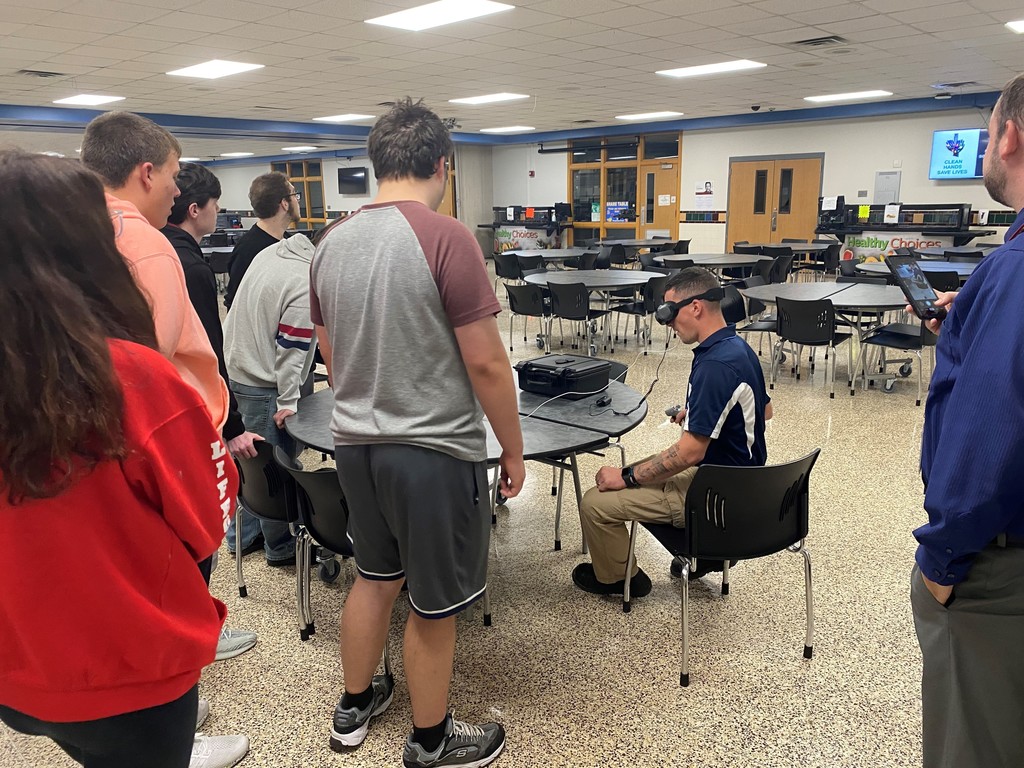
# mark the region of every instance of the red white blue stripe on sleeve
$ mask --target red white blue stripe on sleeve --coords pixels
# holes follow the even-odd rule
[[[278,333],[276,339],[277,344],[283,348],[288,349],[296,348],[304,351],[308,351],[310,347],[313,335],[313,329],[296,327],[281,323],[278,327]]]

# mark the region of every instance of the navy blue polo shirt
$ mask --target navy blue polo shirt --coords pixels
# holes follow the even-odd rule
[[[924,505],[930,521],[913,532],[919,543],[916,559],[922,573],[943,586],[965,581],[978,553],[1003,532],[1024,539],[1024,313],[1022,309],[1024,286],[1024,210],[1007,232],[1005,244],[990,252],[960,290],[943,325],[935,351],[936,358],[925,413],[920,471],[926,487]]]
[[[695,348],[686,398],[687,415],[682,428],[690,433],[712,438],[701,463],[734,466],[764,466],[767,456],[765,441],[765,409],[770,400],[766,391],[763,373],[758,358],[746,341],[736,335],[734,326],[726,326],[707,338]]]

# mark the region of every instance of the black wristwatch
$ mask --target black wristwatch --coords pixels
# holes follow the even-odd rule
[[[640,483],[636,480],[632,466],[627,466],[622,468],[621,475],[626,487],[631,488],[635,488],[640,486]]]

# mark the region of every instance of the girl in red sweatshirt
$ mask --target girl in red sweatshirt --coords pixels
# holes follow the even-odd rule
[[[158,351],[150,309],[116,247],[99,178],[73,161],[9,151],[0,156],[0,305],[5,327],[0,336],[0,537],[5,544],[0,571],[0,719],[21,732],[49,736],[83,766],[177,768],[189,765],[195,726],[198,681],[202,667],[212,662],[226,610],[210,593],[197,565],[218,548],[235,506],[237,473],[202,400]],[[60,567],[39,571],[41,554]]]

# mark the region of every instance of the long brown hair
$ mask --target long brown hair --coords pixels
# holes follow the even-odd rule
[[[100,461],[122,457],[124,453],[122,393],[112,365],[107,339],[123,339],[156,348],[154,324],[148,305],[117,248],[100,178],[76,161],[11,150],[0,151],[0,307],[4,325],[0,338],[0,487],[12,505],[26,499],[56,496]]]

